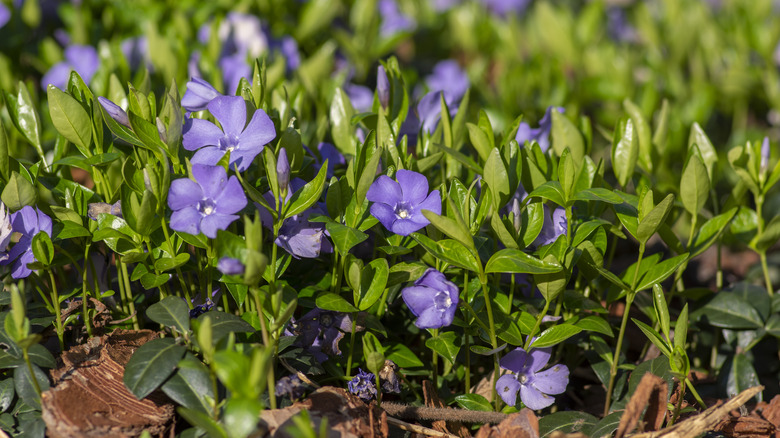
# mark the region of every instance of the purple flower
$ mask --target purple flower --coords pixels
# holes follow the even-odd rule
[[[454,94],[450,93],[448,94],[441,91],[432,91],[425,95],[418,104],[417,109],[423,132],[431,134],[435,131],[441,116],[441,95],[444,94],[444,99],[451,116],[457,114],[458,109],[456,100],[453,100]]]
[[[566,234],[567,226],[567,219],[565,209],[558,207],[550,213],[550,209],[545,204],[544,209],[544,223],[541,231],[533,243],[535,247],[539,247],[550,244],[555,242],[559,236]]]
[[[129,120],[128,115],[125,110],[113,102],[105,98],[106,97],[99,96],[98,99],[99,102],[106,111],[115,121],[124,126],[132,129]]]
[[[317,258],[321,252],[333,252],[332,245],[325,236],[326,232],[324,223],[313,223],[308,221],[308,217],[312,214],[326,214],[323,208],[319,205],[315,205],[302,213],[286,219],[280,229],[275,244],[284,249],[295,258]],[[284,198],[284,202],[288,202],[294,193],[302,188],[307,183],[298,177],[291,181],[287,192]],[[273,221],[271,214],[263,208],[258,206],[262,222],[265,227],[272,229]],[[281,204],[275,201],[272,192],[268,191],[263,195],[269,205],[280,211]]]
[[[216,305],[214,300],[219,300],[221,293],[220,289],[218,288],[211,293],[211,297],[207,297],[205,301],[200,304],[196,304],[197,301],[200,301],[200,293],[191,299],[191,301],[194,305],[192,309],[191,308],[189,312],[190,318],[196,318],[205,313],[213,309]]]
[[[430,91],[444,91],[445,99],[448,103],[460,101],[469,87],[470,83],[467,75],[455,60],[445,60],[436,64],[431,75],[426,78],[426,83]]]
[[[624,9],[617,7],[608,8],[607,15],[607,26],[610,37],[617,42],[629,43],[637,41],[638,37],[637,31],[629,22]]]
[[[414,315],[418,317],[414,325],[422,329],[447,327],[452,323],[459,300],[459,291],[455,284],[447,280],[444,274],[430,267],[411,287],[405,288],[402,292],[402,298]]]
[[[322,161],[315,157],[316,162],[315,167],[315,171],[319,171],[319,170],[326,159],[327,161],[328,168],[326,172],[326,179],[330,179],[334,175],[334,170],[337,165],[346,165],[346,160],[343,154],[331,143],[322,142],[318,144],[317,148]]]
[[[196,152],[190,162],[196,164],[216,165],[226,152],[230,150],[230,166],[240,172],[245,171],[267,143],[276,137],[276,132],[272,121],[262,109],[257,109],[246,126],[246,106],[242,97],[236,96],[220,96],[213,99],[207,106],[208,110],[220,122],[222,129],[207,120],[190,118],[185,124],[183,136],[183,145],[185,149]]]
[[[383,174],[372,184],[367,193],[366,198],[373,203],[370,209],[371,214],[376,218],[390,231],[399,235],[406,236],[428,225],[430,221],[423,215],[422,210],[429,210],[437,214],[441,214],[441,197],[439,191],[435,190],[428,194],[428,182],[425,176],[417,172],[401,169],[396,174],[397,182]]]
[[[153,66],[150,59],[148,44],[148,39],[144,36],[138,36],[140,37],[129,38],[123,41],[120,46],[121,51],[125,57],[131,70],[135,70],[143,64],[147,69],[151,70]]]
[[[761,152],[760,165],[761,172],[765,172],[768,168],[769,161],[770,155],[770,145],[768,137],[764,137],[761,148]]]
[[[9,8],[3,3],[0,3],[0,28],[4,27],[7,24],[11,17],[11,12]]]
[[[373,103],[374,94],[368,87],[351,84],[345,84],[344,90],[351,102],[354,109],[361,113],[371,111]]]
[[[0,201],[0,262],[7,260],[9,256],[6,251],[8,247],[13,230],[10,211],[7,210],[4,204]]]
[[[381,17],[380,36],[384,38],[391,37],[397,33],[412,30],[414,27],[414,22],[400,11],[395,0],[379,0],[378,6],[379,16]]]
[[[387,108],[389,104],[390,94],[390,85],[388,77],[384,67],[380,65],[377,72],[377,94],[380,102],[383,108]]]
[[[211,84],[201,78],[193,77],[193,79],[187,83],[186,90],[181,102],[183,108],[192,112],[205,110],[210,102],[216,98],[222,96]]]
[[[496,389],[504,402],[515,407],[519,390],[521,401],[530,409],[535,410],[542,409],[554,403],[554,398],[547,394],[559,394],[564,392],[568,383],[569,369],[564,365],[556,365],[544,371],[539,371],[547,365],[551,355],[551,348],[534,349],[529,353],[521,348],[517,348],[504,356],[499,362],[500,366],[514,373],[501,376],[496,383]]]
[[[494,15],[503,16],[512,13],[520,14],[526,9],[531,0],[482,0],[482,2]]]
[[[267,36],[263,29],[259,18],[253,15],[236,12],[229,12],[220,25],[218,31],[218,37],[223,43],[223,54],[231,55],[237,53],[245,57],[255,58],[266,52],[269,45]]]
[[[359,369],[359,373],[354,376],[352,380],[348,382],[348,388],[351,393],[356,395],[366,402],[370,401],[376,397],[377,392],[375,384],[375,375],[372,373],[363,371],[362,369]]]
[[[235,258],[227,257],[223,257],[218,261],[217,268],[222,274],[227,275],[241,275],[245,272],[245,267],[243,263],[239,260]]]
[[[42,88],[46,89],[49,84],[61,89],[66,88],[71,70],[75,70],[79,74],[86,84],[88,85],[99,66],[99,59],[98,54],[94,47],[86,45],[72,45],[65,49],[64,56],[65,60],[52,66],[50,70],[44,75],[41,81]]]
[[[305,393],[305,385],[297,375],[293,374],[288,376],[283,377],[276,382],[275,389],[275,394],[278,398],[287,394],[293,400],[300,398]]]
[[[225,91],[229,93],[233,93],[237,91],[239,85],[242,78],[251,79],[252,75],[252,70],[246,61],[246,55],[238,53],[237,54],[220,58],[219,63],[223,76],[223,82],[225,87]]]
[[[12,248],[0,265],[6,265],[13,262],[11,273],[12,278],[17,279],[28,277],[32,271],[26,265],[35,262],[36,260],[31,247],[34,236],[40,232],[44,232],[51,237],[52,231],[52,221],[50,217],[42,212],[37,208],[26,206],[11,215],[12,232],[22,233],[18,241]],[[6,245],[10,234],[4,236]],[[3,225],[3,231],[7,233],[7,225]]]
[[[300,346],[313,355],[318,362],[324,362],[330,356],[338,356],[342,354],[338,344],[345,334],[352,332],[352,318],[348,314],[323,310],[316,308],[307,313],[299,321],[292,318],[285,331],[284,336],[299,336],[294,345]]]
[[[98,220],[100,214],[103,213],[108,214],[122,218],[121,200],[114,203],[115,204],[110,204],[102,202],[90,203],[88,204],[88,208],[87,215],[89,219],[96,221]]]
[[[540,121],[539,128],[532,129],[528,123],[524,122],[520,123],[515,139],[521,147],[527,142],[537,141],[543,153],[547,151],[550,145],[549,138],[552,127],[552,118],[551,111],[554,109],[561,113],[565,112],[563,108],[550,106],[547,109],[543,117]]]
[[[290,170],[291,172],[289,161],[287,155],[286,150],[283,146],[279,152],[279,156],[277,160],[276,170],[277,174],[277,178],[279,187],[281,193],[286,195],[288,190],[288,186],[290,181]]]
[[[225,169],[220,166],[213,166],[194,164],[191,169],[195,181],[188,178],[175,179],[171,184],[168,199],[168,205],[173,211],[170,222],[170,227],[176,231],[197,235],[201,232],[209,238],[216,238],[217,229],[225,230],[234,221],[239,217],[235,214],[246,206],[247,200],[241,185],[236,177],[232,176],[228,179]]]
[[[298,47],[297,41],[292,36],[284,36],[279,43],[279,49],[286,61],[286,65],[288,73],[296,70],[301,65],[301,58]]]

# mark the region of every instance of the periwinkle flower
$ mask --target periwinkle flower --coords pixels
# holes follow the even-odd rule
[[[564,365],[556,365],[544,371],[540,371],[548,364],[551,354],[551,348],[534,349],[529,353],[522,348],[517,348],[504,356],[499,362],[501,367],[514,373],[501,376],[496,383],[496,389],[504,402],[511,406],[516,406],[518,390],[522,401],[530,409],[535,410],[542,409],[554,403],[554,398],[548,394],[560,394],[564,392],[568,383],[569,369]]]
[[[21,236],[16,244],[12,248],[0,265],[6,265],[12,263],[11,274],[12,278],[19,279],[28,277],[32,271],[26,265],[36,261],[32,248],[32,241],[36,234],[43,232],[50,236],[52,235],[52,219],[36,207],[26,206],[11,215],[11,219],[12,231],[21,233]],[[7,239],[11,237],[7,229],[7,224],[4,224],[2,230],[4,237],[5,244],[8,244]]]
[[[410,18],[401,12],[395,0],[379,0],[378,6],[379,16],[381,17],[380,32],[380,36],[384,38],[391,37],[398,33],[412,30],[414,27],[414,21]]]
[[[371,111],[373,103],[374,93],[367,87],[359,85],[349,84],[345,84],[344,90],[351,102],[354,109],[359,113]]]
[[[113,120],[122,125],[128,128],[132,129],[130,124],[129,119],[127,112],[118,105],[106,98],[101,96],[97,98],[101,105],[106,111]]]
[[[8,247],[13,230],[10,211],[9,212],[4,205],[0,200],[0,262],[7,260],[9,256],[6,251]]]
[[[459,291],[456,285],[450,281],[440,272],[430,267],[412,286],[405,288],[402,292],[402,298],[410,310],[417,318],[415,325],[420,329],[439,328],[448,326],[452,323],[459,301]]]
[[[337,165],[346,165],[346,160],[344,156],[333,144],[325,142],[320,142],[317,147],[321,160],[315,156],[315,170],[319,171],[323,163],[327,160],[327,164],[326,179],[330,179],[334,174],[334,170]]]
[[[354,376],[352,380],[348,382],[348,388],[351,393],[356,395],[366,402],[370,401],[376,397],[377,392],[375,380],[375,375],[372,373],[363,371],[362,369],[359,369],[359,373]]]
[[[211,293],[211,297],[207,297],[205,301],[199,304],[195,304],[201,299],[199,294],[190,300],[193,304],[193,308],[189,312],[190,318],[196,318],[205,313],[213,309],[216,305],[214,300],[218,300],[221,293],[219,287]]]
[[[482,2],[495,16],[504,16],[511,13],[520,14],[526,9],[531,0],[482,0]]]
[[[445,100],[448,104],[460,101],[468,89],[470,84],[468,77],[466,73],[455,60],[445,60],[438,63],[434,66],[432,74],[426,78],[426,84],[430,91],[442,91],[445,96]]]
[[[111,204],[102,202],[90,203],[88,205],[88,209],[87,214],[88,218],[92,220],[97,221],[101,213],[110,214],[122,218],[121,200]]]
[[[246,206],[247,200],[241,185],[236,177],[232,176],[228,179],[225,169],[220,166],[212,166],[197,164],[193,164],[192,172],[195,182],[187,177],[172,181],[168,197],[168,205],[173,211],[170,222],[170,227],[176,231],[197,235],[201,232],[209,238],[216,238],[217,230],[224,230],[234,221],[240,217],[235,214]]]
[[[567,219],[565,210],[560,207],[555,208],[550,214],[550,208],[545,205],[544,208],[544,223],[541,231],[533,243],[537,247],[547,245],[555,242],[559,236],[566,234],[567,226]]]
[[[243,275],[245,268],[244,264],[238,259],[230,257],[223,257],[218,261],[217,268],[222,274],[227,275]]]
[[[297,375],[293,374],[288,376],[283,377],[276,382],[275,389],[275,395],[279,397],[287,395],[293,400],[300,398],[305,392],[305,385]]]
[[[543,117],[539,123],[539,128],[532,129],[528,123],[524,122],[520,123],[515,139],[521,147],[527,142],[537,141],[543,153],[547,151],[550,145],[549,138],[552,127],[552,118],[551,111],[554,109],[561,113],[565,112],[563,108],[550,106],[547,109]]]
[[[366,198],[373,203],[370,209],[371,214],[376,218],[390,231],[399,235],[406,236],[428,225],[430,221],[423,215],[422,210],[428,210],[441,215],[441,197],[438,189],[428,193],[428,182],[425,176],[416,172],[402,169],[397,171],[396,176],[397,182],[385,175],[381,175],[371,186],[366,194]]]
[[[383,108],[387,108],[389,104],[390,94],[390,85],[388,77],[384,67],[380,65],[377,72],[377,93],[379,101]]]
[[[285,59],[287,71],[289,73],[297,70],[301,63],[301,58],[297,41],[292,36],[285,36],[280,40],[278,44],[280,52]]]
[[[198,77],[194,77],[186,85],[186,90],[181,102],[182,107],[188,111],[192,112],[205,110],[210,102],[216,98],[222,96],[210,83]]]
[[[130,70],[136,70],[143,64],[147,69],[151,70],[153,66],[150,57],[147,37],[143,36],[138,36],[140,37],[129,38],[123,41],[120,46],[120,49],[128,63]]]
[[[279,152],[279,156],[277,159],[277,163],[276,167],[277,177],[279,188],[281,193],[286,195],[288,190],[288,186],[290,181],[290,173],[291,171],[289,161],[287,155],[286,150],[283,146]]]
[[[765,172],[768,168],[770,155],[770,145],[768,137],[764,137],[761,148],[761,152],[760,165],[761,172]]]
[[[45,90],[49,84],[61,89],[66,88],[71,70],[75,70],[87,85],[89,83],[99,67],[99,59],[98,54],[94,47],[87,45],[71,45],[64,50],[64,61],[56,64],[44,75],[41,81],[41,86]]]
[[[267,143],[275,138],[276,132],[272,121],[262,109],[257,109],[248,124],[246,124],[246,106],[242,97],[236,96],[218,96],[206,105],[210,113],[220,122],[222,129],[207,120],[191,118],[185,124],[183,135],[183,148],[192,151],[197,151],[190,161],[194,164],[216,165],[226,152],[230,151],[230,166],[241,172],[245,171]]]
[[[10,20],[11,16],[11,10],[4,4],[6,3],[0,3],[0,28],[4,27]]]
[[[625,10],[619,7],[610,7],[607,12],[607,26],[610,37],[617,42],[626,43],[634,42],[639,38],[636,30],[630,23],[626,14]]]
[[[246,55],[237,52],[237,54],[220,58],[219,63],[223,76],[223,82],[227,93],[235,93],[237,90],[242,78],[250,79],[252,75],[252,69],[246,61]]]

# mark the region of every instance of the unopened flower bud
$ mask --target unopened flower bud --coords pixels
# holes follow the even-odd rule
[[[131,127],[127,113],[120,107],[113,102],[101,96],[97,98],[99,102],[109,115],[113,119],[120,124],[129,128]]]
[[[390,87],[389,80],[384,67],[380,65],[377,72],[377,93],[380,103],[383,108],[387,109],[389,104],[390,92]]]
[[[276,168],[279,187],[282,194],[285,194],[288,188],[289,183],[290,179],[290,167],[285,147],[280,149],[280,150]]]
[[[760,167],[762,173],[768,169],[770,154],[770,145],[768,137],[764,137],[761,148],[761,154]]]

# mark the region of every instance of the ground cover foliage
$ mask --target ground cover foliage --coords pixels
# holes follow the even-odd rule
[[[398,427],[427,435],[433,428],[462,436],[544,436],[559,432],[622,437],[636,429],[753,434],[773,433],[780,417],[780,300],[774,292],[780,273],[774,248],[780,239],[778,142],[780,138],[780,26],[774,1],[679,0],[570,2],[546,0],[264,0],[255,2],[51,1],[25,0],[0,4],[0,200],[0,345],[0,428],[13,436],[79,436],[83,434],[209,436],[404,436]],[[751,417],[727,414],[746,403],[758,403]],[[715,402],[742,394],[719,411]]]

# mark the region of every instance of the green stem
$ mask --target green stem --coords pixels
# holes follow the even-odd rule
[[[690,391],[691,393],[702,408],[706,410],[707,406],[703,401],[690,380],[686,378],[685,381],[686,385]]]
[[[31,361],[29,357],[28,348],[23,348],[22,353],[23,351],[23,357],[26,363],[28,368],[28,372],[30,373],[32,383],[35,390],[38,396],[40,396],[42,392],[38,381],[33,369]]]
[[[531,332],[527,338],[524,346],[524,350],[528,351],[528,350],[535,335],[541,324],[542,320],[549,310],[550,302],[546,301],[544,306],[542,312],[538,314],[535,324]]]
[[[765,284],[769,295],[772,296],[774,292],[771,279],[769,272],[766,254],[767,252],[763,251],[759,252],[761,264],[763,272]]]
[[[760,256],[761,262],[767,293],[771,296],[774,292],[772,285],[771,278],[769,274],[766,256],[766,250],[762,251],[757,251]],[[758,236],[762,236],[764,231],[764,221],[762,211],[764,200],[763,195],[759,195],[755,198],[758,227]]]
[[[438,393],[438,355],[435,350],[431,349],[432,355],[432,380],[433,386]],[[438,329],[431,329],[431,333],[433,337],[438,337],[439,331]]]
[[[128,301],[129,311],[132,316],[132,322],[134,330],[139,330],[140,328],[138,317],[135,307],[132,291],[130,283],[130,277],[128,273],[127,264],[122,261],[120,263],[123,276],[125,284],[125,289]]]
[[[465,356],[465,389],[464,393],[470,393],[471,387],[471,376],[470,371],[471,367],[470,354],[470,337],[468,334],[464,334]]]
[[[60,307],[57,287],[53,272],[51,268],[47,269],[49,275],[51,292],[52,307],[54,308],[56,315],[56,329],[61,351],[65,352],[64,345],[64,331],[62,319],[62,312]]]
[[[345,375],[351,378],[352,374],[351,373],[353,357],[355,341],[356,335],[355,336],[356,328],[356,320],[357,319],[353,318],[352,325],[352,329],[350,335],[350,339],[349,354],[347,358],[347,362],[345,370]]]
[[[188,287],[184,280],[180,267],[177,266],[175,269],[182,291],[188,304],[191,309],[193,306]],[[175,248],[169,232],[165,218],[161,216],[161,226],[166,241],[171,249]]]
[[[480,281],[488,317],[488,333],[490,337],[492,348],[494,350],[498,349],[497,336],[496,338],[494,318],[492,310],[492,303],[489,296],[489,292],[487,288],[485,274],[480,271]],[[498,352],[493,353],[494,363],[494,382],[498,381],[500,372]],[[494,386],[494,384],[491,391],[495,406],[497,412],[500,408],[501,401]]]
[[[88,241],[85,248],[84,259],[84,267],[81,273],[82,275],[82,304],[83,308],[82,310],[85,327],[87,333],[90,338],[92,337],[92,328],[90,322],[89,312],[88,305],[88,292],[87,265],[89,258],[89,250],[92,243]],[[98,294],[96,293],[96,299]]]

